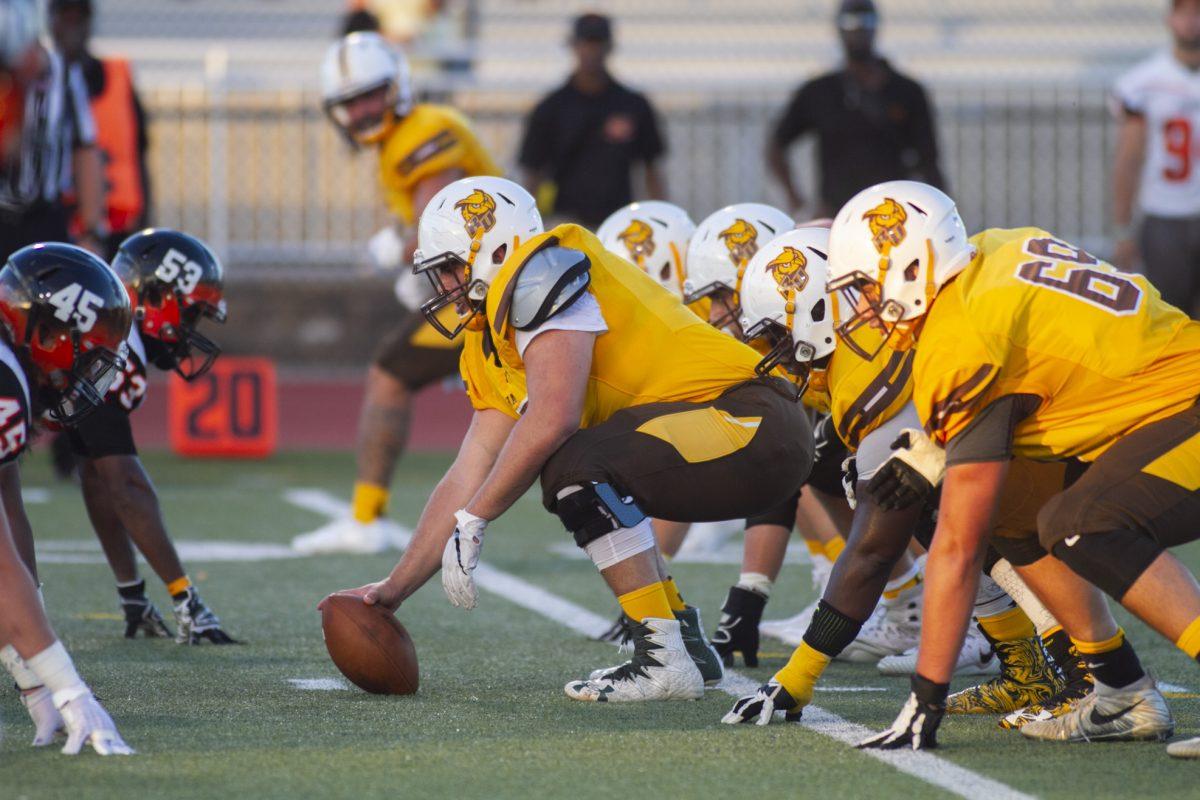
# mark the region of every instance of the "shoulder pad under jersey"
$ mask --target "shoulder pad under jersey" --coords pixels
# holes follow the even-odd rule
[[[590,260],[586,254],[579,250],[552,245],[537,251],[520,268],[513,293],[510,314],[511,323],[517,330],[532,330],[568,307],[586,291],[590,278]]]

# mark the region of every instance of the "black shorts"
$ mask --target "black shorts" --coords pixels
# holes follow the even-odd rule
[[[1038,515],[1038,530],[1042,547],[1050,551],[1060,541],[1070,536],[1117,531],[1133,531],[1146,534],[1163,548],[1172,547],[1200,539],[1200,529],[1195,522],[1200,516],[1200,406],[1192,406],[1184,411],[1141,428],[1121,438],[1092,463],[1073,485],[1051,498]]]
[[[682,522],[719,521],[752,517],[783,504],[796,494],[811,470],[814,450],[811,427],[802,406],[788,399],[767,382],[780,380],[768,377],[740,384],[714,400],[703,403],[654,403],[622,409],[600,424],[577,432],[549,459],[541,474],[544,507],[553,512],[558,492],[569,486],[593,482],[609,483],[623,495],[631,496],[643,512],[652,517]]]
[[[76,426],[67,428],[66,432],[72,451],[80,458],[99,458],[116,455],[137,455],[129,414],[116,403],[110,401],[101,405],[88,415]]]
[[[447,340],[429,325],[421,313],[401,312],[405,314],[400,322],[383,337],[373,356],[373,364],[397,379],[410,391],[416,391],[433,382],[459,374],[459,359],[462,343],[461,336],[452,341]]]

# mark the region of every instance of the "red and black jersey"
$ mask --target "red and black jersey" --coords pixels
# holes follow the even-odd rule
[[[145,347],[135,326],[126,341],[128,346],[125,355],[125,368],[114,380],[105,398],[105,404],[117,407],[130,414],[139,407],[146,394],[148,384]]]
[[[26,448],[32,426],[31,405],[28,382],[24,372],[11,348],[6,344],[0,342],[0,464],[6,464],[15,460]]]

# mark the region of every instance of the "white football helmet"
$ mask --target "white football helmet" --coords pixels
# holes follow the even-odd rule
[[[807,227],[786,232],[760,248],[745,269],[740,287],[741,313],[740,324],[748,340],[764,339],[771,347],[757,367],[758,374],[766,375],[779,366],[796,376],[800,394],[806,388],[815,362],[832,354],[836,343],[836,335],[827,294],[829,229],[821,227]]]
[[[481,315],[488,288],[508,256],[523,243],[545,230],[534,198],[522,186],[503,178],[485,176],[461,179],[446,186],[431,199],[421,215],[418,225],[418,245],[414,255],[414,272],[426,275],[434,290],[434,297],[422,306],[422,311],[433,326],[448,338],[453,338]],[[437,320],[437,312],[450,304],[458,304],[460,324],[451,331]]]
[[[334,122],[353,143],[360,144],[376,143],[384,137],[394,121],[407,115],[412,107],[412,94],[407,61],[402,52],[375,32],[357,32],[348,35],[329,47],[321,67],[321,84],[324,109]],[[358,121],[352,119],[347,104],[363,96],[381,90],[384,94],[383,110],[381,115]]]
[[[684,209],[671,203],[659,201],[634,202],[614,212],[601,225],[595,233],[607,250],[636,264],[662,286],[681,298],[683,293],[684,265],[688,244],[696,226]]]
[[[705,297],[716,295],[713,300],[721,299],[728,310],[724,315],[709,320],[715,326],[741,336],[737,327],[740,314],[737,308],[738,281],[741,273],[759,248],[779,235],[793,228],[795,223],[785,212],[765,204],[755,203],[742,203],[725,207],[710,215],[699,224],[690,242],[685,263],[684,302],[693,303]]]
[[[830,292],[837,333],[862,358],[872,359],[885,344],[898,350],[911,345],[911,324],[926,313],[939,289],[968,265],[976,254],[953,200],[934,186],[912,181],[889,181],[861,191],[837,213],[830,235]],[[885,335],[873,346],[864,346],[853,334],[869,324]],[[900,337],[891,337],[899,329]]]

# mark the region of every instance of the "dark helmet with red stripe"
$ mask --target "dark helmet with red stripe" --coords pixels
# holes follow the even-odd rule
[[[51,243],[28,246],[14,253],[0,272],[0,323],[37,390],[37,397],[55,423],[74,425],[101,402],[124,363],[123,353],[131,325],[132,313],[128,295],[109,267],[100,259],[80,248],[65,244]]]
[[[174,370],[186,380],[192,380],[206,373],[220,354],[220,347],[197,330],[200,321],[206,318],[222,324],[227,317],[224,297],[224,270],[217,256],[200,240],[186,233],[164,228],[149,228],[132,235],[121,244],[112,265],[113,270],[124,285],[132,302],[139,331],[144,338],[148,357],[160,368]]]

